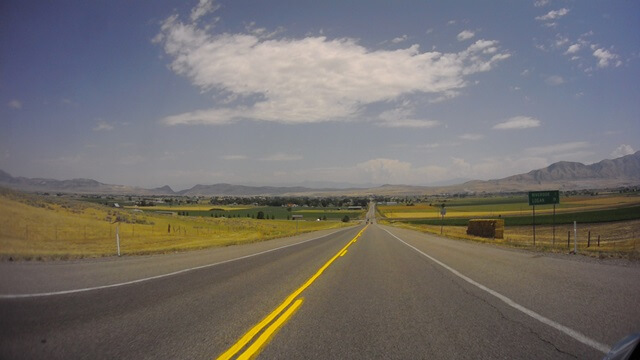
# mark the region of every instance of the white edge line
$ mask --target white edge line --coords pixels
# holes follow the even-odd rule
[[[330,233],[314,238],[264,251],[214,263],[180,270],[165,274],[158,275],[126,282],[86,288],[58,291],[41,293],[27,294],[0,294],[0,299],[13,299],[30,298],[51,296],[77,293],[111,288],[129,285],[166,277],[201,269],[215,266],[256,256],[279,250],[290,247],[299,245],[326,237],[348,229],[340,229]]]
[[[610,352],[610,347],[597,341],[592,339],[581,333],[568,327],[558,323],[535,312],[517,303],[511,299],[485,286],[462,274],[456,270],[404,241],[386,229],[382,229],[404,244],[446,269],[467,282],[496,297],[508,305],[543,323],[552,327],[566,334],[576,340],[606,354]]]

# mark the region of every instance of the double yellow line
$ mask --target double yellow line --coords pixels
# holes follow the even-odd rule
[[[298,309],[302,304],[303,298],[296,299],[299,295],[313,283],[337,258],[345,254],[349,246],[356,242],[369,225],[367,225],[348,243],[310,278],[300,287],[288,296],[278,307],[246,333],[232,346],[225,352],[218,357],[217,360],[225,360],[230,359],[243,349],[259,333],[268,325],[266,329],[245,351],[238,355],[237,359],[250,359],[254,358],[278,330]],[[278,318],[274,321],[277,316]]]

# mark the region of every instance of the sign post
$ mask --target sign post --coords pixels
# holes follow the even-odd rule
[[[553,241],[555,241],[555,205],[559,203],[560,194],[558,190],[552,190],[550,191],[530,191],[528,194],[529,205],[533,207],[533,243],[535,247],[535,243],[535,206],[539,205],[554,204],[553,221]]]
[[[443,227],[444,217],[446,214],[445,203],[441,204],[441,212],[440,210],[441,218],[441,236],[443,233]]]
[[[297,215],[292,215],[292,219],[296,221],[296,236],[298,233],[298,223],[299,219],[303,218],[303,215],[299,215],[295,214]]]

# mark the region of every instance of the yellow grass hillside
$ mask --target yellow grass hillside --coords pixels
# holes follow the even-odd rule
[[[296,230],[296,222],[283,220],[257,220],[246,218],[233,219],[177,216],[141,213],[131,210],[117,209],[73,200],[26,194],[0,188],[0,257],[17,259],[102,257],[116,255],[116,230],[120,234],[121,253],[125,255],[173,252],[253,242],[294,235],[296,231],[306,232],[348,226],[342,222],[332,221],[300,221]]]

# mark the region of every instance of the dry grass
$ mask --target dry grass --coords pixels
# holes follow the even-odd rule
[[[590,224],[578,224],[578,252],[592,256],[627,257],[633,259],[640,259],[640,220],[618,222]],[[554,241],[552,226],[536,226],[536,245],[533,244],[533,230],[531,226],[505,227],[504,239],[490,239],[467,235],[465,226],[446,226],[442,228],[442,235],[451,238],[466,239],[478,242],[496,244],[505,246],[532,249],[541,251],[558,252],[571,252],[574,248],[574,236],[573,225],[556,225]],[[421,225],[402,223],[393,223],[385,222],[391,225],[440,235],[441,227],[432,225]],[[567,236],[569,232],[571,242],[567,246]],[[589,231],[591,235],[591,240],[589,245]],[[598,236],[600,236],[600,245],[598,246]]]
[[[293,235],[297,232],[306,232],[348,226],[339,221],[301,221],[296,225],[295,221],[277,220],[256,220],[247,218],[227,219],[222,218],[190,217],[140,213],[81,202],[24,194],[0,189],[0,257],[29,259],[36,258],[74,258],[110,256],[116,254],[116,230],[120,233],[121,253],[126,255],[173,252],[260,241]]]

